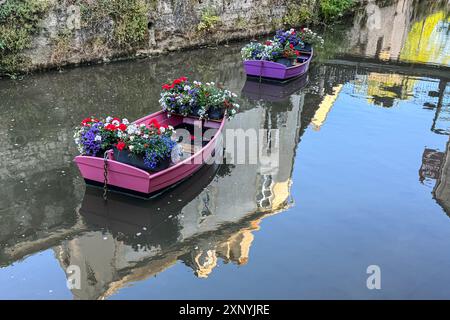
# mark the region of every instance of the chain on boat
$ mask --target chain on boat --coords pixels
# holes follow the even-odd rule
[[[104,157],[104,179],[103,194],[103,198],[106,202],[107,198],[107,193],[108,189],[107,187],[108,179],[107,175],[108,163],[108,154],[109,153],[105,152]]]

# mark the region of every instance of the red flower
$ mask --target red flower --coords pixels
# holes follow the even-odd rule
[[[171,86],[167,84],[164,84],[162,87],[162,89],[167,90],[171,89]]]
[[[120,131],[124,131],[128,128],[127,127],[125,124],[121,123],[118,127],[118,129],[122,130]]]
[[[119,141],[116,146],[116,148],[120,151],[121,151],[125,148],[126,144],[122,141]]]
[[[294,48],[293,44],[291,44],[289,45],[292,50]]]
[[[183,77],[185,76],[179,78],[179,79],[184,82],[185,81],[187,80],[187,77]]]
[[[114,131],[116,128],[113,124],[109,124],[105,126],[105,129],[110,131]]]
[[[300,52],[297,50],[295,50],[295,54],[298,56],[300,56]]]
[[[90,118],[86,118],[82,120],[81,125],[84,126],[88,126],[91,121],[92,123],[92,119]]]
[[[172,85],[176,85],[181,83],[182,81],[179,79],[175,79],[172,84]]]
[[[149,123],[149,125],[152,125],[158,129],[162,126],[159,124],[159,123],[156,119],[152,119]]]

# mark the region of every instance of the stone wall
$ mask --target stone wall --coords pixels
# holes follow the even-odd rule
[[[129,23],[129,17],[139,17],[139,12],[125,16],[127,11],[114,12],[114,8],[105,9],[101,4],[103,0],[42,0],[50,3],[38,34],[34,36],[31,47],[23,53],[29,63],[29,69],[49,68],[71,64],[107,61],[112,59],[142,55],[152,55],[181,49],[226,42],[230,40],[252,37],[268,33],[282,26],[282,22],[290,2],[305,3],[313,8],[318,0],[153,0],[135,0],[128,2],[145,6],[146,11],[141,21],[136,21],[137,25],[145,25],[142,31]],[[134,39],[127,39],[118,45],[117,40],[118,32],[121,28],[132,37],[134,32],[139,32]],[[130,8],[118,10],[134,10],[132,3],[126,5]]]

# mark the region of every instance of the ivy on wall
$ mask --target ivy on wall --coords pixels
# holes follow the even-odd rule
[[[32,36],[38,32],[40,28],[40,20],[44,17],[48,7],[48,1],[42,0],[6,0],[0,7],[0,74],[6,74],[21,70],[26,69],[28,61],[21,53],[24,50],[31,47],[32,43]]]

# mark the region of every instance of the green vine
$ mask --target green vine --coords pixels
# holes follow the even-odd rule
[[[0,7],[0,74],[13,74],[19,71],[24,71],[29,61],[22,55],[23,50],[30,48],[32,44],[32,36],[40,30],[40,22],[47,11],[48,7],[48,1],[40,0],[6,0]]]
[[[115,47],[125,49],[130,49],[142,45],[146,39],[147,35],[147,26],[148,20],[147,15],[150,9],[155,7],[157,2],[154,0],[103,0],[92,1],[80,0],[76,2],[80,7],[82,26],[96,31],[106,22],[112,19],[113,27],[113,36],[110,42]]]
[[[221,22],[221,18],[215,13],[213,9],[208,8],[208,9],[203,10],[199,24],[197,26],[197,30],[201,32],[206,32],[214,30]]]

